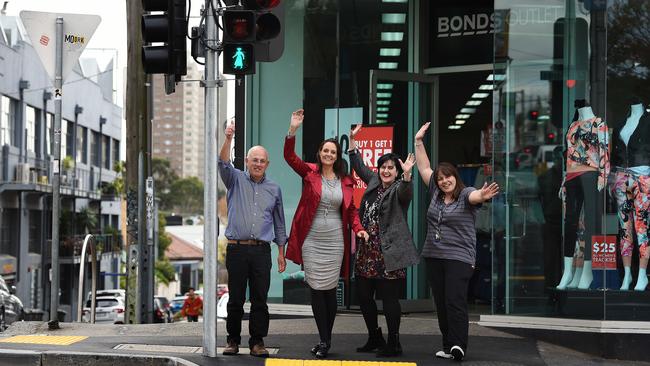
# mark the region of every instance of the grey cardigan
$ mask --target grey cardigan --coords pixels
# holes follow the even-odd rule
[[[392,271],[408,267],[419,263],[419,257],[407,221],[407,211],[413,196],[413,187],[412,182],[406,182],[399,179],[387,189],[382,198],[379,218],[381,250],[384,258],[385,271]],[[356,171],[357,175],[368,185],[363,196],[376,189],[382,184],[379,176],[364,164],[357,150],[348,152],[352,168]],[[363,207],[359,208],[359,215],[363,216]]]

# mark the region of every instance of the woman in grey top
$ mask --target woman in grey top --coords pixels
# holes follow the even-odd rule
[[[359,125],[349,133],[352,150],[348,152],[352,167],[357,174],[367,185],[360,204],[359,215],[363,226],[369,234],[368,240],[358,242],[356,254],[355,271],[358,298],[369,336],[368,341],[361,347],[357,348],[357,352],[372,352],[377,350],[377,356],[388,357],[402,355],[402,349],[399,340],[399,330],[401,317],[400,290],[406,277],[406,268],[419,262],[419,257],[412,238],[407,221],[407,213],[413,194],[411,171],[416,159],[411,153],[404,163],[397,154],[391,153],[385,154],[377,160],[378,171],[374,172],[364,164],[358,152],[354,138],[363,126]],[[386,343],[378,326],[378,317],[375,296],[383,300],[383,308],[388,330],[388,343]]]
[[[467,347],[468,329],[467,293],[469,281],[474,271],[476,248],[475,221],[477,211],[481,204],[498,194],[499,188],[496,183],[484,184],[480,190],[470,187],[465,187],[455,167],[449,163],[442,163],[433,171],[422,140],[430,124],[426,122],[415,135],[415,146],[417,166],[422,179],[429,189],[431,201],[427,214],[427,232],[422,254],[426,261],[427,275],[433,294],[438,316],[438,321],[443,340],[443,349],[435,353],[438,358],[453,358],[459,361],[464,358]]]

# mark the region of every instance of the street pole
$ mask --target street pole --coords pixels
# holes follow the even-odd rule
[[[55,98],[54,103],[55,109],[54,132],[54,153],[52,179],[53,193],[52,216],[51,280],[50,295],[50,310],[49,325],[50,329],[58,329],[59,279],[59,230],[60,204],[60,179],[61,133],[62,105],[61,94],[59,92],[59,96]],[[56,22],[56,30],[55,73],[54,88],[61,92],[62,85],[62,65],[63,29],[63,17],[57,17]]]
[[[143,300],[145,309],[149,308],[146,303],[151,304],[154,299],[143,298],[143,287],[147,286],[147,277],[142,266],[145,259],[146,251],[143,247],[146,243],[146,226],[141,225],[144,215],[140,211],[141,199],[138,195],[144,193],[140,188],[141,178],[149,172],[150,151],[148,141],[150,131],[150,119],[148,115],[146,82],[140,50],[142,46],[141,27],[141,18],[143,10],[141,1],[127,1],[127,34],[128,54],[127,61],[126,128],[127,153],[126,166],[127,231],[127,278],[125,324],[142,323]],[[153,270],[153,264],[147,264],[149,269]]]
[[[206,39],[205,76],[204,85],[205,89],[204,114],[205,171],[204,208],[204,267],[203,276],[204,290],[203,294],[204,300],[204,313],[203,355],[210,357],[216,357],[216,309],[217,253],[218,220],[217,213],[217,184],[218,180],[217,165],[217,151],[216,146],[218,139],[216,135],[218,133],[217,122],[219,111],[218,99],[219,83],[217,70],[218,66],[218,55],[216,51],[218,43],[218,35],[216,21],[213,16],[214,0],[206,0],[204,11],[206,22]]]

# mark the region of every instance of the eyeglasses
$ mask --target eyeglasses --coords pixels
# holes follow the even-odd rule
[[[255,164],[262,164],[262,165],[267,163],[268,161],[264,159],[260,159],[254,158],[249,160],[251,161],[251,162]]]

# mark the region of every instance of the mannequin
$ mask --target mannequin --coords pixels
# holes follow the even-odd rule
[[[648,258],[650,254],[647,249],[648,243],[647,233],[648,229],[647,213],[650,206],[650,146],[650,118],[646,113],[644,105],[637,99],[632,101],[629,113],[624,125],[614,139],[614,151],[615,173],[613,181],[610,183],[612,195],[617,200],[620,231],[620,248],[624,269],[624,276],[620,290],[628,290],[632,282],[631,264],[633,248],[633,236],[635,232],[640,250],[639,268],[635,291],[644,291],[648,283],[647,272]]]
[[[604,211],[602,207],[604,201],[599,198],[599,192],[604,188],[609,172],[608,133],[606,123],[595,116],[591,107],[583,100],[577,100],[574,105],[576,109],[574,120],[569,127],[566,137],[567,147],[566,175],[561,192],[565,205],[564,230],[564,271],[557,289],[563,290],[570,286],[576,286],[580,289],[588,289],[593,281],[591,254],[591,250],[584,250],[584,262],[581,272],[574,273],[573,260],[581,211],[584,210],[584,238],[586,243],[585,247],[591,248],[591,236],[601,233],[600,216]]]

